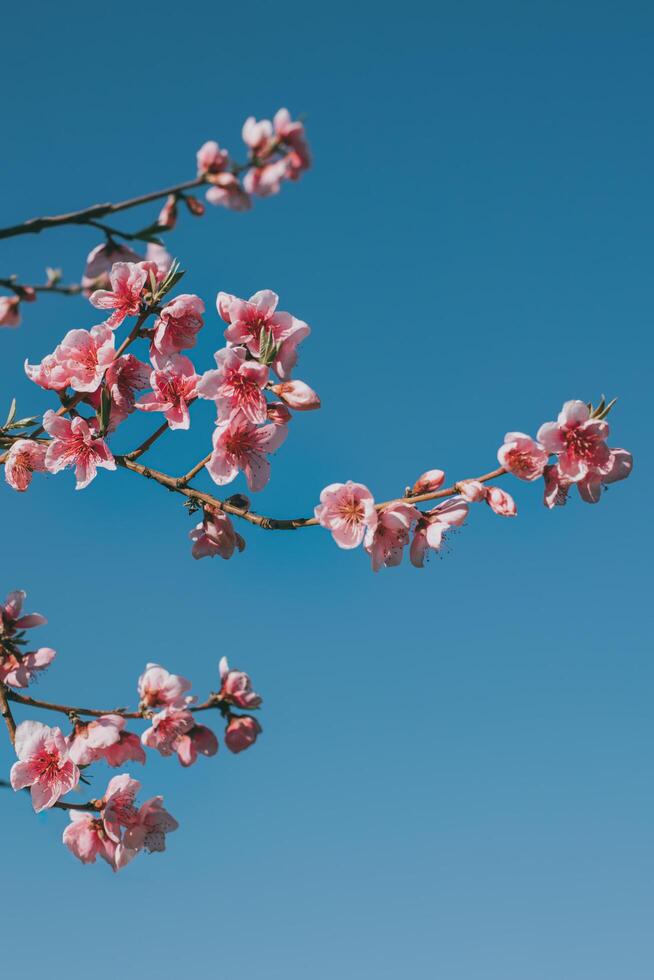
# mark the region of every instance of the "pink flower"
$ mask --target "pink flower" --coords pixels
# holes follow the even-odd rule
[[[96,290],[90,297],[91,304],[100,309],[113,309],[114,313],[107,319],[107,325],[113,328],[120,326],[126,317],[139,315],[142,291],[147,281],[148,273],[142,263],[126,262],[115,262],[110,273],[111,290]]]
[[[188,710],[168,707],[151,717],[152,725],[142,733],[141,740],[143,745],[152,749],[156,749],[162,756],[169,756],[176,752],[179,739],[188,733],[194,724],[193,716]]]
[[[270,465],[266,455],[276,450],[286,438],[287,429],[270,423],[259,427],[255,426],[240,416],[217,425],[213,435],[213,451],[206,468],[216,484],[224,485],[233,481],[241,470],[245,473],[249,489],[254,492],[261,490],[267,484],[270,477]]]
[[[158,411],[163,413],[171,429],[189,429],[190,423],[189,405],[197,396],[196,388],[199,378],[191,361],[183,355],[174,354],[167,358],[156,359],[156,366],[150,377],[150,382],[153,392],[145,395],[135,404],[136,408],[145,411]]]
[[[102,813],[104,826],[109,837],[117,843],[121,842],[121,827],[129,827],[138,822],[138,814],[135,804],[135,798],[140,788],[141,784],[126,773],[112,777],[108,785],[102,801]]]
[[[244,189],[249,194],[255,194],[262,197],[272,196],[278,194],[285,179],[290,179],[293,172],[290,156],[286,156],[258,167],[254,167],[247,171],[243,180]]]
[[[46,390],[62,391],[68,386],[70,379],[70,369],[62,365],[55,352],[45,356],[38,365],[30,365],[26,360],[24,366],[27,376],[36,384]]]
[[[262,729],[259,723],[254,717],[247,715],[241,716],[233,716],[230,720],[226,728],[224,738],[226,747],[233,753],[238,753],[250,747],[256,740]]]
[[[146,260],[150,265],[154,264],[157,268],[156,277],[158,281],[163,281],[169,271],[173,261],[172,257],[164,246],[152,242],[147,244],[146,253]]]
[[[0,637],[0,681],[9,686],[19,688],[26,688],[39,672],[45,669],[57,657],[54,649],[44,647],[32,652],[20,652],[9,644],[4,644]]]
[[[96,750],[98,758],[104,759],[108,765],[115,768],[123,765],[127,762],[132,761],[145,764],[146,760],[146,756],[139,737],[136,733],[121,731],[118,741],[105,748]]]
[[[50,807],[79,783],[79,769],[69,757],[65,738],[58,727],[50,728],[38,722],[24,721],[17,726],[14,745],[19,761],[12,766],[10,777],[11,784],[14,790],[30,787],[34,810],[38,813]]]
[[[252,115],[246,119],[242,129],[242,138],[248,147],[258,155],[265,151],[269,142],[272,138],[273,134],[273,127],[270,120],[265,120],[257,121]]]
[[[55,350],[54,356],[67,374],[68,384],[77,392],[93,392],[98,388],[107,368],[115,358],[114,343],[114,335],[108,325],[97,325],[90,330],[76,329],[69,331]]]
[[[85,766],[95,761],[99,756],[98,750],[106,749],[118,742],[125,723],[124,719],[117,715],[106,715],[89,722],[76,722],[74,734],[68,739],[69,756],[76,765]]]
[[[432,493],[436,492],[443,484],[445,477],[444,471],[437,469],[432,469],[422,474],[414,484],[411,493],[415,496]]]
[[[243,708],[253,709],[259,707],[262,703],[262,698],[252,690],[251,681],[248,674],[238,670],[230,669],[227,658],[223,657],[220,661],[219,666],[221,685],[219,696],[222,700]]]
[[[559,464],[554,464],[546,467],[544,472],[545,484],[544,503],[549,508],[565,505],[570,487],[575,482],[580,495],[586,503],[597,503],[601,496],[602,487],[626,478],[630,475],[633,465],[633,456],[623,448],[610,449],[610,465],[608,471],[604,473],[594,470],[590,470],[585,477],[578,481],[573,481],[562,473]]]
[[[267,403],[263,391],[268,381],[269,371],[267,367],[256,362],[246,360],[247,350],[243,347],[221,349],[214,355],[218,368],[204,373],[197,386],[197,392],[200,397],[215,400],[222,420],[226,420],[239,413],[251,423],[264,423],[267,418]]]
[[[157,218],[157,223],[162,229],[171,230],[176,226],[178,210],[177,205],[177,197],[173,194],[168,196]]]
[[[181,294],[164,306],[155,324],[152,342],[153,350],[157,351],[162,355],[171,355],[185,349],[194,347],[197,339],[196,335],[203,326],[204,303],[198,296],[191,294]]]
[[[102,819],[87,812],[72,810],[70,814],[70,823],[66,826],[62,838],[63,842],[76,857],[85,864],[95,863],[98,856],[105,860],[115,871],[116,842],[109,837]]]
[[[548,453],[558,454],[558,464],[561,474],[573,482],[583,479],[591,470],[604,474],[608,472],[611,466],[610,452],[605,441],[609,433],[609,425],[604,421],[590,418],[590,411],[587,405],[580,401],[568,401],[564,405],[557,422],[548,422],[540,427],[537,437]]]
[[[474,480],[465,480],[458,483],[456,487],[461,497],[469,503],[479,502],[485,499],[487,495],[487,489],[481,482]]]
[[[88,255],[82,282],[84,289],[85,295],[89,295],[92,289],[103,288],[108,288],[110,284],[109,274],[113,265],[118,262],[138,263],[143,258],[125,244],[118,244],[112,241],[107,241],[95,247]]]
[[[230,346],[245,345],[256,359],[260,358],[263,349],[273,347],[270,357],[275,371],[283,381],[288,377],[297,360],[297,345],[310,334],[310,328],[306,323],[285,312],[276,312],[279,297],[269,289],[256,292],[247,302],[222,292],[218,294],[217,305],[220,315],[229,325],[224,334]]]
[[[46,445],[29,439],[19,439],[10,446],[5,463],[5,480],[15,491],[25,492],[31,483],[33,472],[42,472],[46,470],[45,462],[46,450]]]
[[[20,298],[17,296],[0,296],[0,327],[14,328],[19,326],[21,321],[20,310]]]
[[[215,174],[223,171],[229,166],[229,157],[227,151],[221,149],[216,141],[206,141],[196,153],[198,176],[205,174]]]
[[[203,520],[188,534],[193,543],[192,550],[193,558],[213,557],[217,555],[224,559],[231,558],[235,550],[242,552],[245,547],[245,541],[235,530],[228,514],[222,511],[209,512],[205,511]]]
[[[500,463],[506,470],[522,480],[532,481],[541,476],[548,461],[548,454],[541,444],[524,433],[516,432],[508,432],[504,438],[504,443],[498,451],[497,456]]]
[[[244,190],[236,176],[231,173],[221,173],[210,179],[212,185],[207,191],[205,196],[207,201],[216,206],[222,206],[238,212],[250,210],[252,203],[249,194]]]
[[[150,799],[143,804],[139,810],[135,821],[125,831],[122,842],[118,846],[116,856],[116,864],[118,868],[123,867],[133,859],[139,851],[145,848],[149,852],[165,851],[165,835],[179,828],[179,824],[163,807],[163,797],[159,796]]]
[[[561,474],[558,464],[551,464],[546,466],[543,474],[545,487],[544,492],[544,503],[550,510],[555,506],[564,506],[567,502],[568,494],[572,481]]]
[[[11,634],[23,630],[47,624],[47,619],[40,614],[21,614],[24,601],[26,597],[26,592],[22,590],[16,590],[9,593],[4,604],[0,603],[0,633]]]
[[[377,572],[384,565],[388,567],[399,565],[401,561],[404,547],[408,544],[411,525],[420,517],[420,513],[411,505],[407,503],[397,502],[382,508],[378,511],[378,518],[375,528],[367,528],[364,545],[365,549],[371,557],[373,571]]]
[[[141,706],[146,708],[165,707],[172,707],[179,708],[183,707],[193,699],[185,695],[192,685],[190,681],[178,675],[172,674],[158,664],[148,663],[144,672],[138,679],[138,692]]]
[[[286,404],[291,408],[297,411],[305,411],[318,409],[322,406],[320,399],[316,392],[303,382],[299,380],[291,380],[279,384],[273,385],[271,390]]]
[[[195,763],[199,754],[209,757],[215,755],[218,751],[218,741],[213,731],[202,725],[195,725],[177,740],[175,749],[182,766],[187,767]]]
[[[47,470],[52,473],[56,473],[65,468],[75,465],[76,471],[76,489],[85,488],[95,477],[99,466],[113,471],[117,468],[114,459],[104,440],[96,436],[95,431],[91,429],[87,421],[80,417],[69,420],[56,415],[52,410],[48,410],[43,417],[43,427],[53,439],[47,449],[45,462]]]
[[[498,486],[488,486],[486,490],[485,498],[487,503],[494,513],[500,516],[507,517],[512,517],[517,515],[517,508],[512,496]]]
[[[311,157],[305,134],[305,129],[302,122],[292,120],[289,111],[285,108],[280,108],[273,118],[274,131],[277,138],[292,148],[297,159],[293,161],[294,170],[299,171],[308,169],[311,164]]]
[[[373,496],[365,485],[349,481],[345,483],[335,483],[324,488],[320,496],[320,504],[315,507],[315,516],[321,525],[331,531],[333,538],[339,547],[347,549],[354,548],[361,544],[365,534],[374,532],[378,522],[378,515],[375,508]]]
[[[112,430],[135,409],[135,392],[146,388],[149,383],[151,372],[150,366],[144,363],[131,354],[126,354],[111,363],[106,373],[105,382],[111,396],[111,410],[110,421]]]
[[[468,504],[459,498],[453,498],[424,513],[417,523],[410,549],[410,560],[415,567],[423,567],[425,554],[428,549],[439,551],[447,531],[453,527],[462,525],[468,516]]]

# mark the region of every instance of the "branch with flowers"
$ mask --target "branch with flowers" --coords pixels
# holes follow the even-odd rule
[[[498,517],[516,517],[516,501],[496,481],[508,475],[531,484],[543,479],[545,506],[563,505],[574,485],[584,502],[597,503],[605,486],[626,478],[632,470],[631,453],[608,445],[608,415],[615,402],[566,401],[556,421],[544,422],[535,438],[522,432],[508,432],[497,452],[498,468],[445,486],[445,471],[431,468],[391,500],[377,503],[367,485],[349,480],[324,487],[311,517],[275,518],[256,512],[242,491],[222,498],[196,484],[202,476],[223,488],[243,474],[250,494],[262,491],[270,479],[270,456],[286,441],[294,412],[320,409],[320,398],[308,384],[295,376],[299,347],[312,331],[306,321],[278,308],[278,295],[264,288],[246,300],[221,290],[216,297],[217,314],[223,320],[225,345],[215,352],[216,367],[200,372],[189,356],[204,325],[205,303],[198,295],[175,292],[184,272],[159,243],[150,240],[145,258],[116,242],[117,230],[101,225],[108,239],[91,253],[80,289],[106,318],[99,324],[70,330],[39,363],[24,365],[28,378],[58,400],[42,417],[17,418],[15,401],[0,432],[5,481],[15,492],[27,492],[34,475],[74,469],[78,491],[87,487],[101,470],[123,469],[182,497],[189,512],[201,512],[201,519],[190,533],[192,556],[230,558],[247,544],[232,519],[268,530],[295,530],[322,525],[342,550],[363,546],[374,571],[399,565],[408,546],[411,564],[421,568],[430,553],[440,551],[450,531],[465,524],[472,504],[484,502]],[[63,841],[85,863],[101,857],[117,870],[142,850],[163,850],[166,833],[178,827],[157,796],[137,808],[135,800],[139,785],[127,772],[113,778],[102,797],[79,803],[61,799],[86,780],[85,767],[103,761],[112,766],[145,761],[144,747],[177,757],[184,766],[218,750],[216,735],[194,719],[197,712],[215,709],[226,722],[225,745],[236,753],[250,746],[262,731],[255,717],[233,709],[257,709],[261,699],[252,690],[248,676],[220,662],[221,688],[199,704],[188,694],[189,682],[157,665],[148,665],[138,684],[139,710],[85,708],[37,700],[21,692],[55,657],[50,647],[26,652],[24,630],[44,622],[41,616],[22,616],[23,593],[16,592],[0,610],[0,708],[18,757],[10,775],[14,790],[30,788],[35,809],[57,808],[72,811]],[[189,184],[129,201],[31,221],[0,232],[0,238],[68,224],[99,226],[98,218],[165,196],[166,202],[156,224],[131,238],[152,238],[156,229],[173,227],[178,201],[188,202],[188,187],[210,182],[207,199],[237,209],[249,206],[251,196],[276,193],[285,179],[295,180],[310,164],[304,129],[282,109],[273,122],[247,120],[243,133],[251,155],[241,184],[240,170],[215,143],[205,144],[198,153],[199,177]],[[216,420],[206,454],[179,477],[140,461],[166,433],[190,428],[192,406],[199,398],[215,403]],[[145,440],[125,452],[113,451],[134,412],[154,413],[162,420]],[[13,707],[64,713],[72,726],[69,734],[30,720],[14,723]],[[39,288],[11,282],[14,319],[21,301],[34,299]],[[151,725],[139,736],[124,729],[128,719],[146,719]],[[44,290],[65,291],[58,272],[50,269]]]

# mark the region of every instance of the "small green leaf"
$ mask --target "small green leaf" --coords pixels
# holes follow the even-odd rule
[[[14,420],[16,412],[16,400],[17,399],[13,398],[11,404],[7,418],[7,419],[3,428],[8,428]]]

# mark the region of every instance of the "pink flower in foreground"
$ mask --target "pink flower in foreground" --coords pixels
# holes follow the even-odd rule
[[[108,241],[95,247],[88,255],[82,280],[82,284],[86,295],[90,295],[91,289],[108,288],[110,284],[109,274],[114,264],[118,262],[137,263],[143,258],[126,245]]]
[[[11,784],[14,790],[30,787],[34,810],[38,813],[47,808],[52,807],[57,800],[76,786],[79,780],[79,769],[69,757],[65,738],[58,727],[50,728],[38,722],[24,721],[17,726],[14,745],[19,761],[12,766],[10,776]]]
[[[375,528],[367,528],[364,545],[365,549],[371,557],[373,571],[377,572],[384,565],[388,567],[399,565],[402,559],[404,547],[408,544],[411,526],[420,516],[416,508],[407,503],[398,502],[386,506],[378,511],[378,519]]]
[[[64,366],[59,360],[55,352],[45,356],[39,364],[30,365],[26,359],[24,366],[25,371],[30,380],[46,390],[63,391],[68,385],[70,381],[70,369]]]
[[[118,741],[105,748],[97,749],[97,757],[105,760],[108,765],[115,768],[123,765],[127,762],[132,761],[145,764],[146,756],[138,734],[121,730]]]
[[[126,317],[139,315],[142,291],[149,275],[142,263],[126,262],[116,262],[112,267],[110,274],[111,290],[96,290],[90,297],[90,301],[93,306],[100,309],[114,309],[106,324],[113,328],[120,326]]]
[[[121,827],[130,827],[138,821],[138,814],[135,804],[135,798],[140,788],[141,784],[125,773],[113,777],[108,785],[102,801],[102,813],[105,829],[110,838],[117,843],[121,840]]]
[[[321,525],[331,531],[333,537],[340,548],[350,549],[360,545],[366,533],[374,532],[378,522],[378,516],[373,497],[368,488],[362,484],[349,481],[345,483],[335,483],[324,488],[320,496],[320,504],[315,507],[315,516]]]
[[[223,171],[229,166],[229,156],[227,151],[221,149],[216,141],[206,141],[196,153],[198,176],[205,174],[215,174]]]
[[[199,754],[208,757],[215,755],[219,749],[218,741],[214,732],[204,725],[195,725],[177,740],[175,748],[181,766],[187,767],[195,763]]]
[[[258,735],[262,733],[262,729],[259,723],[254,717],[247,715],[235,716],[231,718],[226,728],[224,738],[226,747],[233,753],[238,753],[250,747],[256,740]]]
[[[9,686],[19,688],[26,688],[39,672],[47,668],[57,655],[54,649],[45,647],[35,651],[22,653],[4,646],[0,637],[0,681]]]
[[[245,345],[255,358],[261,357],[262,346],[274,344],[276,352],[272,358],[273,369],[283,381],[287,379],[297,360],[297,345],[310,334],[310,327],[304,322],[285,312],[277,312],[278,295],[269,290],[260,290],[246,301],[222,292],[217,296],[217,307],[221,316],[229,325],[224,334],[230,346]]]
[[[177,745],[181,737],[189,732],[194,724],[193,714],[186,709],[168,707],[154,715],[151,720],[152,725],[142,733],[141,740],[144,746],[158,751],[164,756],[169,756],[177,751]]]
[[[207,191],[205,196],[207,201],[216,206],[222,206],[238,212],[249,210],[252,206],[251,198],[241,185],[238,179],[234,174],[225,172],[212,177],[210,181],[212,185]]]
[[[537,437],[547,452],[557,454],[559,470],[563,476],[573,482],[583,479],[591,470],[603,474],[607,473],[611,466],[610,452],[605,441],[609,433],[609,425],[604,421],[590,418],[590,411],[587,405],[580,401],[568,401],[564,405],[557,422],[548,422],[540,427]]]
[[[218,556],[224,559],[231,558],[235,550],[242,552],[245,547],[245,542],[241,535],[236,532],[228,514],[222,511],[209,512],[205,510],[204,519],[188,534],[192,542],[192,556],[196,559]]]
[[[431,469],[422,474],[414,484],[411,493],[415,496],[436,492],[443,484],[445,477],[444,471],[437,469]]]
[[[48,410],[43,417],[43,428],[53,438],[47,450],[45,462],[47,470],[52,473],[56,473],[65,468],[75,465],[76,471],[76,489],[85,488],[95,477],[99,466],[113,471],[117,468],[114,459],[105,441],[97,436],[85,419],[78,417],[68,420],[56,415],[52,410]]]
[[[19,326],[21,321],[20,310],[20,298],[17,296],[0,296],[0,327],[14,328]]]
[[[430,549],[438,551],[442,545],[446,532],[453,527],[461,526],[467,518],[469,510],[468,504],[459,498],[453,498],[424,513],[417,523],[410,549],[410,559],[412,564],[417,567],[423,567],[426,551]]]
[[[267,367],[256,362],[246,360],[246,349],[242,347],[220,349],[216,352],[215,357],[218,368],[204,373],[197,386],[197,393],[202,398],[214,400],[217,405],[221,420],[225,421],[240,412],[250,423],[264,423],[267,419],[267,403],[263,390],[268,382],[269,372]]]
[[[213,436],[213,451],[206,468],[216,484],[224,485],[234,480],[240,471],[244,471],[250,491],[256,492],[264,488],[270,477],[270,464],[266,456],[280,447],[287,435],[287,429],[269,423],[260,427],[256,426],[239,416],[216,426]]]
[[[579,481],[573,481],[562,473],[558,463],[546,467],[544,475],[545,483],[544,503],[550,509],[556,506],[561,506],[566,503],[569,489],[575,482],[580,495],[586,503],[597,503],[601,497],[602,487],[626,478],[630,475],[633,465],[633,457],[628,451],[618,448],[610,449],[610,466],[606,473],[592,470],[588,472],[586,476]]]
[[[488,486],[486,490],[485,498],[487,503],[494,513],[500,516],[507,517],[512,517],[517,515],[517,508],[512,496],[498,486]]]
[[[98,750],[105,749],[117,743],[125,723],[124,719],[117,715],[106,715],[89,722],[76,722],[74,734],[68,740],[70,758],[79,766],[89,765],[98,758]]]
[[[262,698],[252,690],[251,681],[247,673],[234,669],[230,669],[227,658],[223,657],[220,661],[219,666],[221,685],[219,697],[223,700],[242,708],[254,709],[262,705]]]
[[[141,706],[145,708],[166,707],[172,707],[179,708],[183,707],[193,699],[185,694],[192,686],[190,681],[179,675],[172,674],[158,664],[148,663],[144,672],[138,679],[138,692]]]
[[[69,385],[77,392],[93,392],[99,387],[105,372],[115,357],[113,332],[108,325],[97,325],[90,330],[76,329],[69,331],[55,350],[54,356],[67,374]]]
[[[157,365],[150,375],[150,382],[153,392],[146,394],[135,404],[135,408],[145,411],[157,411],[163,413],[171,429],[190,429],[190,420],[189,405],[197,396],[197,383],[199,379],[191,360],[182,355],[174,354],[169,357],[155,360]]]
[[[498,451],[497,456],[499,462],[507,471],[522,480],[532,481],[541,476],[550,456],[541,444],[524,433],[516,432],[508,432],[504,437],[504,443]]]
[[[105,375],[105,382],[111,396],[111,413],[110,420],[113,428],[128,415],[133,412],[135,405],[135,391],[143,390],[148,386],[152,368],[131,354],[126,354],[111,363]]]
[[[98,856],[105,860],[115,871],[116,842],[109,837],[102,819],[91,813],[72,810],[70,814],[70,822],[65,828],[62,838],[63,842],[76,857],[85,864],[95,863]]]
[[[4,604],[0,603],[0,633],[11,634],[26,629],[38,627],[47,623],[47,619],[40,614],[22,614],[22,608],[27,593],[22,590],[16,590],[9,593]]]
[[[159,796],[150,799],[143,804],[138,811],[135,822],[130,825],[125,831],[122,842],[118,846],[116,856],[116,867],[121,868],[131,861],[143,848],[149,852],[159,852],[165,850],[165,835],[178,829],[179,824],[163,807],[163,797]]]
[[[299,380],[290,380],[277,385],[273,385],[271,390],[286,404],[291,408],[297,411],[307,411],[321,408],[321,402],[319,397],[316,392],[303,382]]]
[[[205,308],[203,301],[198,296],[191,294],[181,294],[164,306],[155,324],[152,340],[152,349],[163,355],[172,355],[182,350],[194,347],[197,341],[197,335],[204,323],[203,315]]]
[[[46,445],[29,439],[19,439],[10,446],[5,463],[5,480],[16,491],[23,492],[27,490],[31,482],[33,473],[45,471]]]

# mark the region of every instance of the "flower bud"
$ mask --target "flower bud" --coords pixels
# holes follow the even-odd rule
[[[203,216],[205,212],[205,205],[195,197],[187,194],[184,199],[187,208],[190,213],[195,216]]]
[[[281,426],[287,425],[291,420],[292,416],[288,408],[281,402],[272,402],[267,404],[267,418],[276,425]]]
[[[459,493],[467,502],[471,503],[478,502],[486,498],[488,491],[480,481],[472,480],[460,481],[456,486]]]
[[[253,717],[249,715],[241,715],[232,717],[225,731],[225,744],[230,751],[234,753],[238,753],[250,747],[256,740],[262,729],[257,720]]]
[[[302,411],[318,409],[321,407],[320,399],[316,392],[303,382],[299,380],[293,380],[272,386],[272,391],[279,397],[291,408],[298,411]]]
[[[158,216],[157,222],[160,227],[171,230],[175,227],[177,219],[177,199],[175,195],[169,195],[165,203]]]
[[[432,469],[422,474],[415,483],[411,491],[411,495],[418,495],[435,492],[442,486],[445,478],[445,472],[439,469]]]
[[[494,486],[487,489],[486,500],[488,504],[494,512],[500,516],[509,517],[517,516],[517,508],[512,496],[499,487]]]

